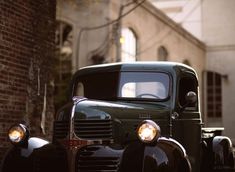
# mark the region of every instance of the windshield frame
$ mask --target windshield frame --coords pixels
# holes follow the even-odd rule
[[[124,71],[120,71],[106,72],[99,72],[95,74],[89,73],[91,74],[85,75],[80,75],[80,77],[77,77],[76,81],[75,82],[73,92],[73,96],[82,96],[86,97],[86,95],[77,95],[77,88],[83,77],[84,78],[88,77],[92,76],[92,77],[96,75],[96,74],[105,76],[106,75],[113,74],[117,77],[116,80],[117,85],[112,95],[102,97],[90,96],[92,97],[87,96],[87,98],[97,100],[111,100],[109,101],[118,100],[137,101],[153,101],[160,102],[167,101],[171,95],[172,85],[172,78],[170,73],[166,71],[162,71],[142,70],[137,70],[139,71],[133,70],[122,70]],[[168,91],[168,95],[163,99],[149,98],[139,97],[141,98],[135,97],[120,97],[119,95],[119,91],[121,79],[122,74],[127,72],[140,73],[162,73],[167,75],[169,79]],[[115,97],[114,95],[115,93]]]

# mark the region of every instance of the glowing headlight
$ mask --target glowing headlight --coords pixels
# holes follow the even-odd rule
[[[19,125],[15,125],[11,127],[8,133],[9,140],[14,144],[22,143],[23,142],[27,139],[28,135],[28,132],[26,128],[23,124],[17,124]]]
[[[142,122],[137,129],[137,134],[139,138],[139,139],[145,143],[150,143],[155,141],[160,135],[160,128],[154,121],[150,120],[146,120]]]

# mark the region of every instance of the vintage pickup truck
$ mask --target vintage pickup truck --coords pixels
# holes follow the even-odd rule
[[[116,63],[84,67],[75,73],[71,82],[68,103],[58,111],[54,124],[53,138],[52,142],[39,138],[31,137],[26,124],[18,124],[11,127],[9,131],[9,139],[13,145],[6,155],[1,166],[2,172],[22,171],[27,172],[45,172],[49,171],[64,172],[191,172],[234,171],[234,157],[232,149],[232,144],[229,138],[221,135],[221,128],[203,128],[203,123],[200,111],[198,80],[195,71],[190,67],[179,63],[167,62],[136,62],[132,63]]]

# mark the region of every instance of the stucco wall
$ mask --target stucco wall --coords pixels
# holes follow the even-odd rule
[[[119,59],[117,51],[117,25],[114,21],[119,17],[129,11],[138,4],[133,4],[126,6],[120,15],[120,3],[127,4],[133,1],[128,0],[118,1],[114,0],[98,1],[93,2],[91,1],[81,1],[77,2],[72,0],[68,2],[57,0],[57,20],[61,20],[66,22],[73,26],[73,48],[72,69],[74,73],[78,68],[92,64],[91,56],[97,53],[105,56],[105,62],[114,62]],[[167,50],[169,55],[168,60],[171,61],[182,62],[186,59],[197,72],[199,77],[199,85],[202,90],[202,73],[205,68],[205,45],[169,18],[147,1],[145,2],[123,17],[119,21],[120,27],[127,27],[133,30],[137,38],[137,60],[146,61],[154,61],[158,60],[158,55],[157,51],[160,46],[164,46]],[[102,25],[107,23],[107,25],[98,29],[87,29]],[[201,105],[203,102],[201,98]]]
[[[193,68],[195,68],[198,74],[200,82],[200,86],[202,86],[202,72],[205,68],[205,45],[179,26],[157,9],[152,6],[152,4],[146,2],[143,4],[128,15],[122,19],[122,27],[128,27],[132,29],[136,34],[138,40],[137,53],[137,60],[141,60],[154,61],[158,60],[157,53],[157,49],[161,46],[165,46],[169,54],[169,61],[182,62],[187,59],[190,63]],[[112,1],[111,10],[110,14],[113,18],[117,17],[118,10],[117,10],[120,5],[118,1]],[[134,5],[124,10],[124,12],[130,10]],[[113,45],[112,49],[115,49],[115,45]],[[115,53],[111,54],[112,57]]]
[[[169,60],[173,61],[182,62],[186,59],[188,59],[193,67],[195,67],[199,74],[199,76],[204,67],[204,57],[205,53],[204,44],[199,41],[183,29],[176,24],[153,6],[153,5],[146,1],[146,2],[121,19],[121,26],[131,28],[135,33],[138,39],[137,46],[137,60],[157,60],[157,48],[162,45],[166,47],[169,53]],[[99,26],[114,20],[118,18],[120,7],[120,1],[111,0],[106,2],[102,1],[91,3],[76,4],[72,3],[64,3],[64,1],[57,1],[57,20],[64,20],[74,26],[74,50],[76,51],[77,47],[78,35],[81,29],[86,27],[90,28],[95,26]],[[111,24],[100,29],[87,31],[82,31],[82,37],[80,41],[79,51],[79,67],[81,67],[89,64],[89,56],[88,54],[95,50],[105,43],[107,37],[109,42],[108,55],[107,53],[108,62],[112,62],[116,61],[116,46],[114,38],[115,26]],[[123,14],[135,6],[137,4],[134,4],[127,7],[123,10]],[[77,52],[74,52],[74,58],[77,58]],[[123,1],[124,4],[130,1]]]
[[[96,2],[83,0],[78,2],[76,1],[71,1],[57,0],[57,12],[56,17],[58,21],[63,21],[69,24],[73,27],[73,56],[72,60],[73,72],[79,68],[91,64],[91,59],[89,58],[93,55],[92,53],[96,51],[105,43],[109,36],[109,27],[102,27],[97,29],[94,27],[102,25],[110,21],[109,14],[108,16],[109,11],[108,8],[109,4],[109,0],[99,1]]]
[[[215,71],[225,76],[227,75],[227,79],[226,77],[222,79],[222,119],[218,120],[207,120],[208,124],[206,125],[211,126],[219,125],[226,128],[225,129],[224,134],[227,136],[231,137],[233,141],[234,144],[235,142],[235,133],[234,128],[235,118],[234,114],[235,108],[234,109],[235,95],[234,93],[235,91],[234,87],[235,83],[235,77],[234,72],[235,74],[235,68],[233,67],[235,54],[234,51],[221,51],[217,52],[208,52],[207,55],[207,59],[208,69]]]
[[[235,38],[234,34],[235,28],[235,19],[234,21],[235,13],[234,14],[235,6],[235,1],[233,0],[219,1],[221,0],[205,0],[203,4],[203,20],[202,18],[203,24],[203,36],[204,40],[207,45],[207,54],[206,56],[207,60],[207,64],[206,69],[217,72],[223,75],[227,75],[228,76],[227,80],[225,77],[222,81],[222,118],[219,122],[225,128],[224,134],[232,138],[234,145],[235,143],[235,133],[234,126],[235,118],[234,114],[235,108],[234,104],[235,100],[235,70],[234,66],[235,60]],[[218,123],[218,121],[211,122],[209,121],[208,125],[212,126]]]
[[[222,46],[235,45],[235,35],[234,37],[235,24],[234,19],[235,15],[234,11],[235,7],[235,1],[233,0],[228,0],[224,1],[218,0],[206,0],[202,3],[203,15],[202,23],[203,41],[209,46]]]
[[[168,60],[170,61],[183,62],[184,60],[188,60],[190,64],[198,72],[200,88],[202,85],[202,73],[205,68],[205,48],[204,44],[178,25],[147,1],[136,8],[127,15],[121,18],[120,23],[120,27],[127,27],[133,30],[137,38],[137,60],[146,61],[154,61],[158,60],[158,55],[157,51],[160,46],[164,46],[167,50],[169,54]],[[57,20],[61,20],[66,21],[73,26],[74,36],[73,69],[77,69],[80,67],[92,64],[92,62],[90,58],[93,54],[102,52],[105,56],[105,62],[114,62],[118,60],[116,33],[117,33],[116,23],[112,23],[114,21],[120,16],[120,10],[121,4],[119,3],[127,4],[134,1],[127,0],[119,1],[115,0],[99,1],[91,3],[85,3],[86,1],[79,1],[82,3],[76,4],[74,0],[69,3],[59,0],[57,3]],[[105,27],[98,29],[82,31],[82,36],[79,40],[79,34],[82,28],[88,27],[89,28],[102,25],[110,22],[110,24]],[[134,3],[125,7],[122,12],[122,15],[129,11],[138,4]]]

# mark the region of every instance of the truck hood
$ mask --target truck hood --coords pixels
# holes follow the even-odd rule
[[[160,102],[141,102],[107,101],[103,101],[83,99],[77,100],[79,101],[71,102],[66,105],[58,112],[54,125],[54,139],[60,139],[65,138],[68,134],[70,125],[73,124],[70,129],[70,131],[73,131],[74,136],[82,140],[90,140],[97,141],[112,140],[116,143],[124,144],[130,141],[136,140],[137,138],[136,130],[138,126],[143,120],[150,119],[156,122],[160,127],[161,131],[161,135],[167,137],[170,135],[170,106],[167,106]]]
[[[124,135],[132,137],[131,135],[136,135],[135,131],[137,127],[142,121],[146,119],[150,119],[156,122],[160,126],[162,135],[169,136],[169,128],[170,124],[169,121],[170,107],[156,102],[155,103],[145,102],[119,102],[121,101],[112,102],[92,100],[85,100],[76,104],[74,119],[75,121],[98,120],[111,120],[115,133],[113,134]],[[117,136],[117,138],[121,136]]]
[[[160,121],[163,120],[167,120],[169,117],[169,109],[171,108],[165,105],[155,103],[131,102],[122,102],[118,101],[114,102],[91,100],[85,100],[76,104],[75,113],[75,119],[107,119],[109,118],[123,120],[132,119],[130,120],[146,119],[150,119],[154,120],[156,119]]]

